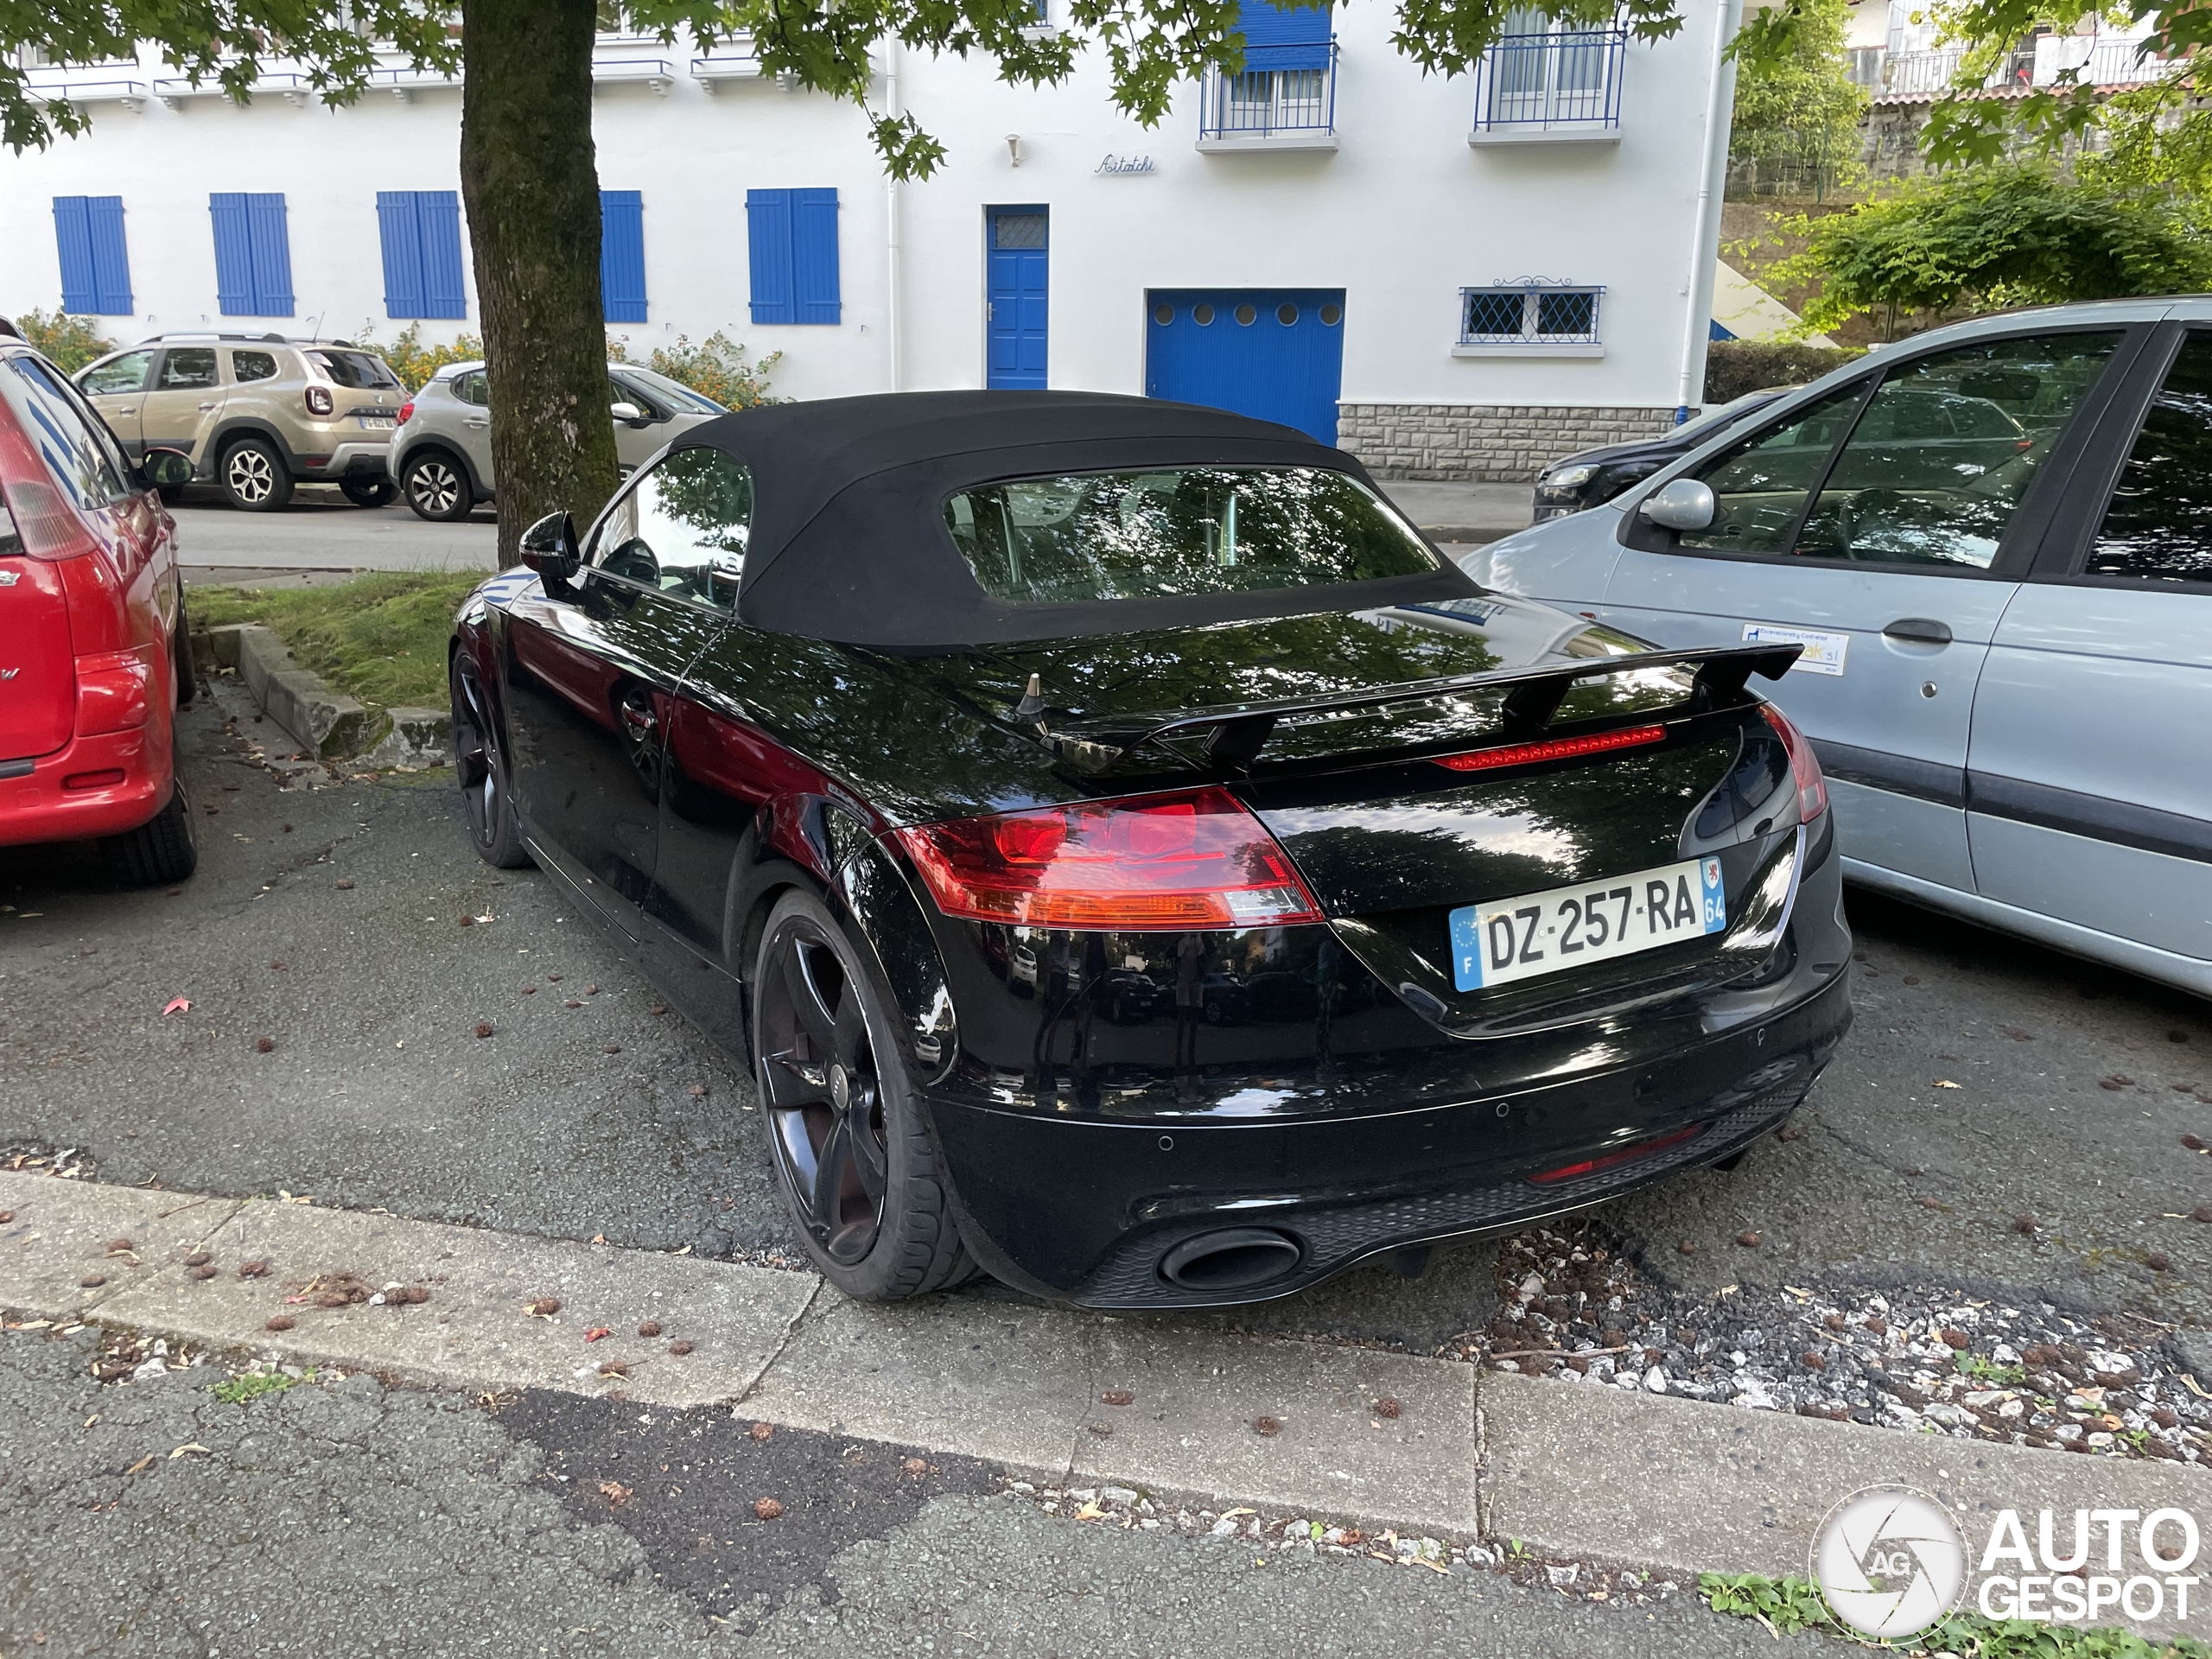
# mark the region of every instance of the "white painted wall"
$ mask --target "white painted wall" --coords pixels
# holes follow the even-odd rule
[[[1687,309],[1715,250],[1692,246],[1715,5],[1705,3],[1672,41],[1628,48],[1619,141],[1469,147],[1473,80],[1423,77],[1389,48],[1386,8],[1340,10],[1335,153],[1200,153],[1195,88],[1150,132],[1116,115],[1095,60],[1063,88],[1025,91],[1000,84],[988,64],[903,55],[902,101],[951,153],[938,176],[899,191],[903,385],[980,386],[984,371],[984,207],[1041,202],[1052,210],[1051,384],[1140,392],[1148,287],[1310,286],[1346,289],[1343,397],[1349,402],[1673,406]],[[857,109],[759,80],[703,90],[681,48],[608,43],[602,54],[668,59],[676,74],[665,97],[637,84],[601,86],[594,118],[602,185],[642,191],[651,321],[610,327],[640,357],[656,343],[722,329],[755,352],[783,351],[774,389],[808,398],[891,386],[887,187]],[[288,202],[297,316],[264,326],[287,333],[397,333],[384,315],[376,191],[457,188],[459,89],[418,91],[410,103],[378,90],[340,111],[264,93],[246,110],[205,97],[170,109],[150,97],[138,112],[94,104],[92,134],[10,162],[0,179],[0,307],[54,306],[60,288],[50,205],[54,194],[123,195],[138,316],[103,324],[118,340],[163,328],[264,327],[217,315],[209,191],[283,191]],[[835,185],[841,201],[842,327],[753,327],[747,321],[746,189]],[[1459,289],[1531,276],[1605,286],[1602,359],[1455,359]],[[1107,154],[1151,156],[1154,173],[1112,176],[1096,171]],[[138,71],[41,72],[42,79],[160,75],[150,57]],[[423,324],[428,339],[476,327],[473,283],[469,322]]]

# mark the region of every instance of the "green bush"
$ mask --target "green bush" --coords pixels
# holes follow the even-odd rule
[[[1847,213],[1787,221],[1781,229],[1803,238],[1802,248],[1766,273],[1770,286],[1816,290],[1801,315],[1806,332],[1828,332],[1861,315],[1882,315],[1888,338],[1896,338],[1903,322],[1923,326],[2014,306],[2202,291],[2212,283],[2212,227],[2201,201],[2168,189],[2120,185],[2103,178],[2069,176],[2045,162],[2019,162],[1964,168],[1910,181]]]
[[[673,346],[657,346],[643,365],[695,390],[734,410],[784,401],[768,394],[768,373],[780,359],[781,352],[772,352],[754,363],[747,363],[745,346],[733,342],[719,330],[695,346],[681,334]],[[609,360],[630,362],[626,336],[608,341]]]
[[[102,336],[95,321],[56,311],[48,314],[34,308],[19,315],[14,321],[25,340],[68,374],[73,374],[87,364],[117,348],[117,342]]]
[[[1708,407],[1765,387],[1804,385],[1864,354],[1858,349],[1763,341],[1733,340],[1713,342],[1708,347],[1703,402]]]

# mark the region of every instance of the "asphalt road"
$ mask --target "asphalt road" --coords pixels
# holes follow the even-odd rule
[[[386,1390],[365,1375],[227,1404],[208,1391],[223,1374],[211,1364],[102,1385],[89,1377],[99,1333],[62,1338],[12,1332],[0,1344],[0,1653],[64,1656],[457,1655],[998,1654],[1276,1659],[1284,1653],[1681,1656],[1719,1659],[1767,1653],[1773,1640],[1751,1621],[1713,1616],[1685,1594],[1649,1607],[1596,1604],[1465,1569],[1446,1574],[1358,1559],[1287,1556],[1265,1546],[1088,1526],[994,1496],[985,1471],[938,1456],[910,1471],[902,1449],[781,1430],[763,1442],[720,1409],[679,1414],[624,1403],[527,1396],[485,1406],[455,1395]],[[763,1497],[784,1506],[772,1521],[754,1512]]]
[[[175,894],[113,890],[88,849],[10,849],[0,884],[0,1144],[83,1148],[104,1179],[233,1194],[310,1192],[324,1201],[528,1232],[714,1254],[790,1246],[748,1082],[679,1019],[538,874],[497,872],[474,858],[449,779],[432,773],[286,788],[251,758],[251,721],[229,732],[204,698],[182,721],[204,837],[201,871]],[[2185,1133],[2212,1138],[2212,1007],[2125,976],[1883,901],[1855,896],[1857,1027],[1802,1116],[1802,1138],[1761,1141],[1734,1173],[1694,1172],[1597,1212],[1649,1278],[1696,1296],[1726,1285],[1948,1286],[2212,1326],[2212,1229],[2183,1218],[2212,1197],[2212,1160],[2182,1144]],[[1496,1244],[1446,1249],[1422,1280],[1402,1282],[1380,1265],[1237,1317],[1239,1324],[1401,1341],[1421,1352],[1492,1316]]]
[[[238,512],[214,488],[194,487],[171,510],[180,526],[180,556],[188,580],[208,580],[236,571],[295,570],[325,571],[495,569],[497,520],[490,506],[480,507],[467,519],[445,524],[423,520],[399,501],[381,508],[362,508],[346,500],[334,486],[301,486],[284,510],[264,512]]]

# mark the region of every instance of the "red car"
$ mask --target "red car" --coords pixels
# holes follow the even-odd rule
[[[193,872],[197,856],[195,826],[176,763],[175,709],[194,692],[174,522],[156,489],[188,475],[189,460],[173,451],[154,450],[136,464],[63,373],[0,322],[0,846],[98,838],[118,878],[130,885],[177,881]]]

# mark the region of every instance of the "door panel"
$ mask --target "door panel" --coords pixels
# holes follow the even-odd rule
[[[1812,739],[1834,779],[1840,847],[1847,856],[1972,893],[1974,887],[1964,826],[1964,767],[1974,692],[1993,632],[2017,584],[2001,580],[1915,575],[1815,563],[1748,562],[1628,549],[1608,585],[1603,620],[1669,646],[1743,642],[1766,628],[1818,634],[1831,673],[1802,664],[1778,683],[1759,685]],[[1953,637],[1942,645],[1886,636],[1884,627],[1904,619],[1941,620]]]
[[[2002,620],[1975,702],[1969,761],[1969,833],[1983,895],[2193,958],[2212,959],[2212,329],[2186,334],[2139,430],[2077,577],[2026,584]]]
[[[1335,445],[1342,372],[1344,290],[1154,290],[1147,296],[1147,396],[1211,406],[1291,426],[1325,444]]]
[[[1043,207],[990,209],[988,226],[987,275],[988,304],[987,385],[994,389],[1043,389],[1047,386],[1049,219]]]
[[[219,377],[216,351],[212,346],[166,348],[157,363],[149,390],[141,397],[141,445],[175,448],[199,458],[200,436],[216,422],[227,394]]]
[[[462,405],[456,422],[444,423],[444,435],[457,438],[480,482],[491,488],[493,474],[489,431],[491,422],[488,408],[488,378],[480,369],[454,378],[452,392]]]
[[[1847,857],[1971,893],[1975,887],[1966,823],[1967,746],[1977,683],[2018,582],[2011,573],[2041,511],[2021,513],[2049,456],[2124,341],[2116,330],[1988,338],[1888,364],[1877,384],[1849,387],[1764,425],[1697,471],[1716,496],[1713,524],[1672,537],[1645,522],[1636,529],[1607,588],[1606,620],[1670,645],[1765,639],[1804,643],[1806,654],[1770,696],[1808,734],[1835,779],[1839,844]]]
[[[517,755],[516,795],[533,835],[626,932],[651,943],[645,913],[657,860],[669,731],[682,700],[685,671],[726,625],[752,511],[749,474],[721,450],[680,450],[637,476],[593,530],[580,597],[571,602],[530,590],[510,608],[511,746]]]

